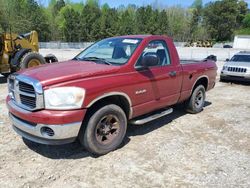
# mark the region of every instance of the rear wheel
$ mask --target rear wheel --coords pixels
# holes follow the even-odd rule
[[[206,97],[205,93],[205,89],[203,85],[200,85],[196,87],[193,92],[189,100],[187,101],[186,106],[186,110],[191,113],[195,114],[201,112],[203,109],[205,101],[205,97]]]
[[[112,104],[100,108],[91,115],[85,128],[84,126],[82,129],[79,136],[80,143],[90,152],[94,154],[101,155],[105,154],[118,148],[121,144],[125,136],[127,127],[127,121],[126,116],[123,110],[119,106]]]
[[[25,54],[21,60],[20,65],[20,69],[24,69],[38,66],[46,63],[44,58],[43,57],[43,56],[36,52],[27,52],[29,53]]]

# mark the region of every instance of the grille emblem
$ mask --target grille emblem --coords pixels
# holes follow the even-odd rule
[[[22,75],[20,75],[12,76],[14,75],[10,76],[8,81],[9,83],[9,95],[10,97],[16,105],[22,108],[27,110],[32,111],[44,108],[43,95],[43,90],[41,84],[36,80],[26,76]]]

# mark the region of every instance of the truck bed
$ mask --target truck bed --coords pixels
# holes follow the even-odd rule
[[[206,62],[206,60],[191,60],[183,59],[185,60],[180,60],[180,64],[192,64],[199,63]]]

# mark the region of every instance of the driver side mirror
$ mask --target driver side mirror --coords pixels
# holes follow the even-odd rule
[[[226,61],[227,63],[229,60],[229,58],[227,58]]]
[[[149,67],[153,66],[157,66],[159,62],[159,57],[157,55],[153,54],[149,54],[144,56],[143,56],[141,60],[141,66],[136,67],[136,70],[140,70],[147,69]]]

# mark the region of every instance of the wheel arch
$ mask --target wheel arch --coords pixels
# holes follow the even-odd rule
[[[209,80],[208,76],[204,75],[203,75],[199,77],[198,77],[194,83],[192,87],[191,94],[192,94],[195,89],[198,85],[203,85],[206,91],[207,91],[208,87]]]
[[[104,103],[116,104],[117,105],[121,107],[124,111],[128,119],[131,119],[133,114],[132,105],[131,99],[130,98],[126,93],[120,92],[108,92],[110,93],[106,93],[96,98],[90,102],[87,106],[88,109],[96,106],[101,105]]]

